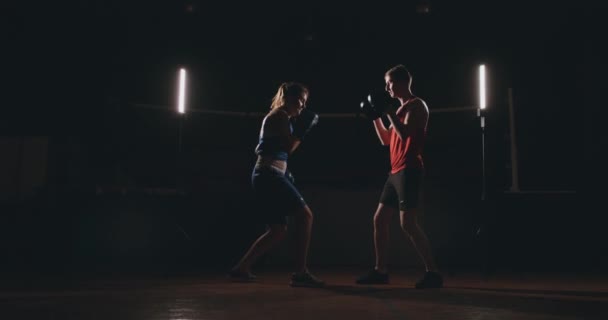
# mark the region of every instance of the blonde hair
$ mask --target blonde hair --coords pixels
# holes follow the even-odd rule
[[[276,93],[272,99],[272,103],[271,104],[270,109],[274,109],[281,106],[285,104],[288,98],[294,98],[299,99],[304,96],[308,94],[308,88],[304,85],[300,83],[296,82],[285,82],[280,85]]]

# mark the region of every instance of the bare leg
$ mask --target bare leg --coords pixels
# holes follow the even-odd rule
[[[438,270],[432,254],[430,243],[425,233],[418,223],[417,218],[417,209],[410,209],[406,212],[404,211],[400,211],[400,217],[401,227],[406,234],[408,235],[424,264],[426,271],[430,271],[437,272]]]
[[[375,269],[382,273],[388,273],[389,240],[390,236],[390,221],[395,210],[380,203],[373,218],[374,226],[374,241],[376,260]]]
[[[310,273],[308,269],[307,259],[310,242],[313,219],[313,215],[309,207],[305,206],[297,211],[294,216],[295,220],[296,239],[295,240],[295,269],[293,274],[291,275],[290,286],[295,287],[320,287],[324,286],[324,282]]]
[[[252,265],[258,258],[285,238],[287,228],[286,225],[277,224],[273,224],[268,227],[267,231],[256,240],[238,263],[233,269],[233,270],[245,272],[249,273]]]
[[[307,272],[307,258],[310,242],[312,228],[313,218],[312,212],[308,206],[306,206],[297,211],[294,216],[295,222],[295,256],[295,272]]]

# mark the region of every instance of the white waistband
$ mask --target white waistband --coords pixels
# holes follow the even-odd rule
[[[281,160],[269,158],[267,158],[259,156],[256,162],[255,167],[257,169],[266,168],[274,170],[283,173],[285,173],[287,169],[287,163],[285,160]]]

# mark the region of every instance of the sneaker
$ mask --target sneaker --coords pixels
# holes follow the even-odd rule
[[[439,273],[435,272],[426,272],[423,278],[416,283],[415,286],[417,289],[434,288],[442,288],[443,286],[443,279],[441,275]]]
[[[228,272],[227,277],[231,280],[235,282],[252,282],[256,280],[256,276],[248,272],[245,272],[236,270],[232,270]]]
[[[374,269],[368,273],[358,278],[356,281],[357,284],[388,284],[389,282],[389,277],[388,273],[382,273]]]
[[[308,272],[303,272],[305,273],[293,273],[291,276],[290,286],[295,287],[322,287],[326,284],[324,282]]]

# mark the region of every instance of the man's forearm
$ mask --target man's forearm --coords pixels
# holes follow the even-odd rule
[[[388,144],[388,138],[389,132],[384,125],[383,121],[382,123],[382,118],[378,118],[373,121],[376,133],[382,145],[384,145]]]
[[[387,115],[392,125],[394,131],[395,129],[399,137],[403,140],[408,136],[407,131],[407,126],[402,122],[399,119],[394,112],[388,112]]]

